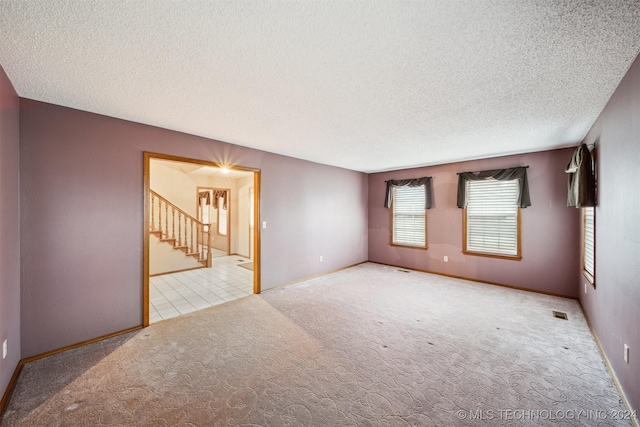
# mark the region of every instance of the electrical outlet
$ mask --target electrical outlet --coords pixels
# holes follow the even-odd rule
[[[584,283],[584,293],[587,294],[587,285],[588,284]]]
[[[629,346],[626,344],[624,344],[624,360],[628,365],[629,361]]]
[[[323,262],[323,258],[322,254],[319,258],[319,261],[322,262]]]
[[[448,256],[445,255],[444,258],[444,262],[447,263],[448,261]]]
[[[8,343],[6,338],[3,342],[3,347],[2,354],[3,354],[2,358],[5,359],[7,355],[8,351]]]

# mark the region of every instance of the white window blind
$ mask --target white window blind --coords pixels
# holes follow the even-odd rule
[[[585,271],[594,278],[595,243],[594,216],[594,207],[583,207],[584,215],[584,226],[583,237],[584,241],[583,256],[583,266]]]
[[[492,180],[484,181],[467,181],[466,235],[466,251],[486,254],[510,256],[518,256],[518,250],[518,180],[500,181]]]
[[[426,222],[425,199],[425,186],[418,186],[416,187],[393,187],[392,218],[393,218],[392,229],[392,244],[401,245],[420,247],[426,247]]]

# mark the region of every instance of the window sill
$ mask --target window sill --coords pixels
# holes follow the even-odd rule
[[[583,269],[582,272],[582,273],[585,278],[593,288],[594,289],[596,288],[595,279],[590,273]]]
[[[510,260],[519,261],[522,259],[522,255],[508,255],[494,254],[478,252],[469,251],[463,250],[463,254],[467,255],[478,256],[494,258]]]
[[[427,245],[423,246],[403,245],[404,244],[391,243],[390,245],[395,247],[399,247],[417,249],[424,250],[428,249],[428,247]]]

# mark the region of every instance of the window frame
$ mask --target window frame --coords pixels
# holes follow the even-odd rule
[[[581,270],[583,275],[591,285],[595,289],[596,260],[596,211],[595,207],[583,207],[581,210],[582,221],[581,234],[582,245],[581,258]],[[592,230],[592,240],[593,266],[593,272],[590,272],[587,268],[586,262],[587,246],[587,210],[591,208],[593,213]]]
[[[216,226],[216,234],[220,236],[228,236],[229,222],[229,213],[228,209],[223,209],[224,202],[221,196],[220,198],[217,199],[218,204],[215,208],[216,212],[216,217],[217,221]],[[224,224],[224,228],[221,220],[222,211],[224,211],[224,217],[225,219]]]
[[[395,210],[396,203],[395,190],[403,188],[422,188],[426,192],[425,184],[420,186],[412,187],[393,186],[392,190],[393,194],[392,198],[392,202],[390,208],[390,245],[397,247],[402,247],[425,250],[428,249],[428,218],[426,206],[423,210],[424,214],[424,245],[413,245],[402,243],[395,243],[394,240],[395,230],[394,226]]]
[[[480,256],[494,258],[520,261],[522,258],[522,212],[522,208],[518,206],[517,201],[515,202],[516,212],[516,254],[512,255],[487,252],[481,252],[468,249],[468,207],[463,208],[463,248],[462,252],[466,255]],[[467,181],[467,194],[469,194],[468,185],[474,182],[492,182],[499,183],[505,181],[499,181]],[[515,181],[519,187],[519,179],[509,180],[510,181]]]
[[[199,186],[196,189],[196,218],[204,224],[204,229],[207,233],[210,227],[217,235],[227,238],[230,236],[230,219],[231,197],[231,189],[225,188]],[[214,194],[223,190],[227,194],[228,205],[225,211],[226,219],[227,220],[226,225],[222,230],[220,227],[220,212],[222,209],[221,197],[217,199],[219,204],[216,206]],[[210,203],[205,205],[200,203],[200,193],[207,191],[210,195]],[[204,206],[210,207],[211,211],[208,212],[208,224],[204,222]]]

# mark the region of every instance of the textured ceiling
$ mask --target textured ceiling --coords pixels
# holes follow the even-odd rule
[[[0,62],[21,97],[67,106],[350,169],[369,172],[573,146],[584,137],[640,49],[640,1],[531,0],[419,1],[385,0],[374,1],[318,0],[295,1],[43,0],[1,0],[0,5]]]

